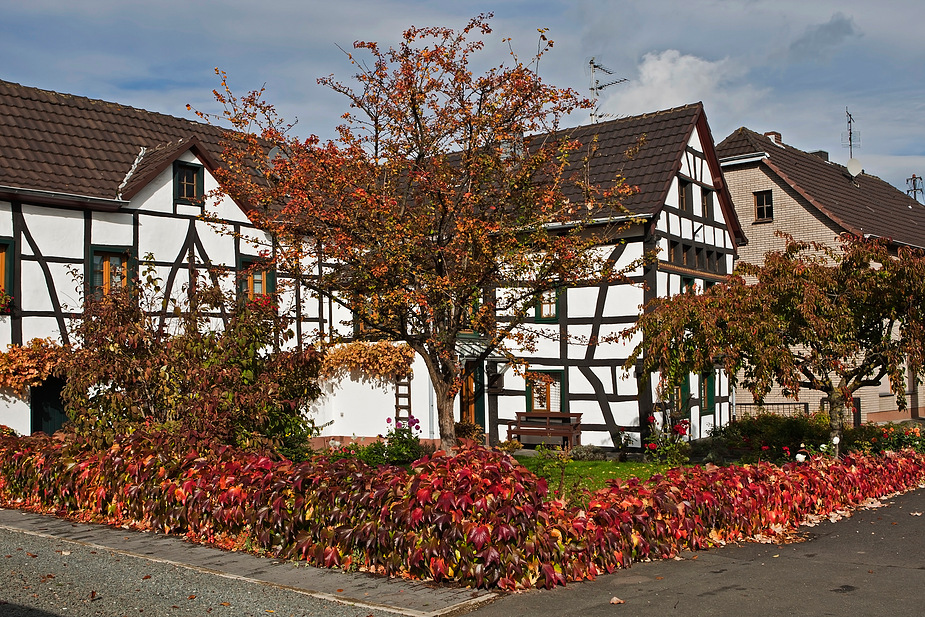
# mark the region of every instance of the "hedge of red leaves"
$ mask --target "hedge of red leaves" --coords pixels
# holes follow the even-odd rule
[[[548,587],[589,578],[641,560],[670,557],[685,549],[702,549],[718,543],[787,533],[810,515],[824,515],[878,497],[919,486],[925,479],[925,457],[910,451],[873,456],[851,455],[840,461],[816,457],[802,464],[677,469],[645,481],[616,482],[592,495],[586,511],[547,498],[547,485],[503,453],[467,447],[453,457],[439,453],[416,462],[411,470],[387,466],[372,468],[354,458],[331,461],[322,457],[301,464],[282,462],[191,437],[187,443],[166,435],[137,432],[103,452],[91,452],[42,436],[22,438],[0,435],[0,499],[5,504],[98,521],[176,533],[228,547],[252,548],[326,567],[360,566],[378,573],[505,588]]]

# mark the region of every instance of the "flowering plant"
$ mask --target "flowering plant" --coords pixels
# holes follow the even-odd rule
[[[0,314],[10,314],[12,311],[14,297],[7,293],[5,289],[0,288]]]
[[[648,419],[650,433],[644,444],[644,451],[647,456],[656,462],[676,466],[682,465],[689,460],[688,456],[690,449],[690,445],[686,439],[690,429],[690,420],[682,419],[672,423],[668,422],[660,426],[655,416],[651,414]]]

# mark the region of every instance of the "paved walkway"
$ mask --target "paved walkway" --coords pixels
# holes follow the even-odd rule
[[[435,585],[401,579],[390,579],[363,574],[315,568],[293,562],[281,561],[189,543],[178,537],[159,534],[118,529],[100,525],[80,524],[58,518],[0,508],[0,529],[55,539],[216,575],[235,580],[244,580],[294,591],[333,602],[415,617],[434,617],[452,612],[463,612],[494,598],[496,594],[487,591]]]

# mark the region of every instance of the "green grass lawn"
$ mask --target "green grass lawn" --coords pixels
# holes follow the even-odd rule
[[[613,460],[603,461],[571,461],[566,465],[564,486],[568,488],[577,487],[591,491],[605,487],[608,481],[616,478],[627,479],[634,476],[642,480],[648,479],[651,475],[665,471],[669,466],[652,463],[632,462],[620,462]],[[553,464],[538,457],[518,456],[514,457],[529,470],[547,479],[551,491],[558,487],[560,478],[560,471]]]

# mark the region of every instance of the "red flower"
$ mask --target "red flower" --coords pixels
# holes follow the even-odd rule
[[[654,415],[650,415],[648,418],[648,422],[651,424],[654,424],[656,420],[655,416]]]
[[[761,449],[765,451],[769,449],[769,446],[765,445],[763,445]]]
[[[650,443],[646,446],[651,450],[655,450],[658,448],[657,444],[653,443]]]

